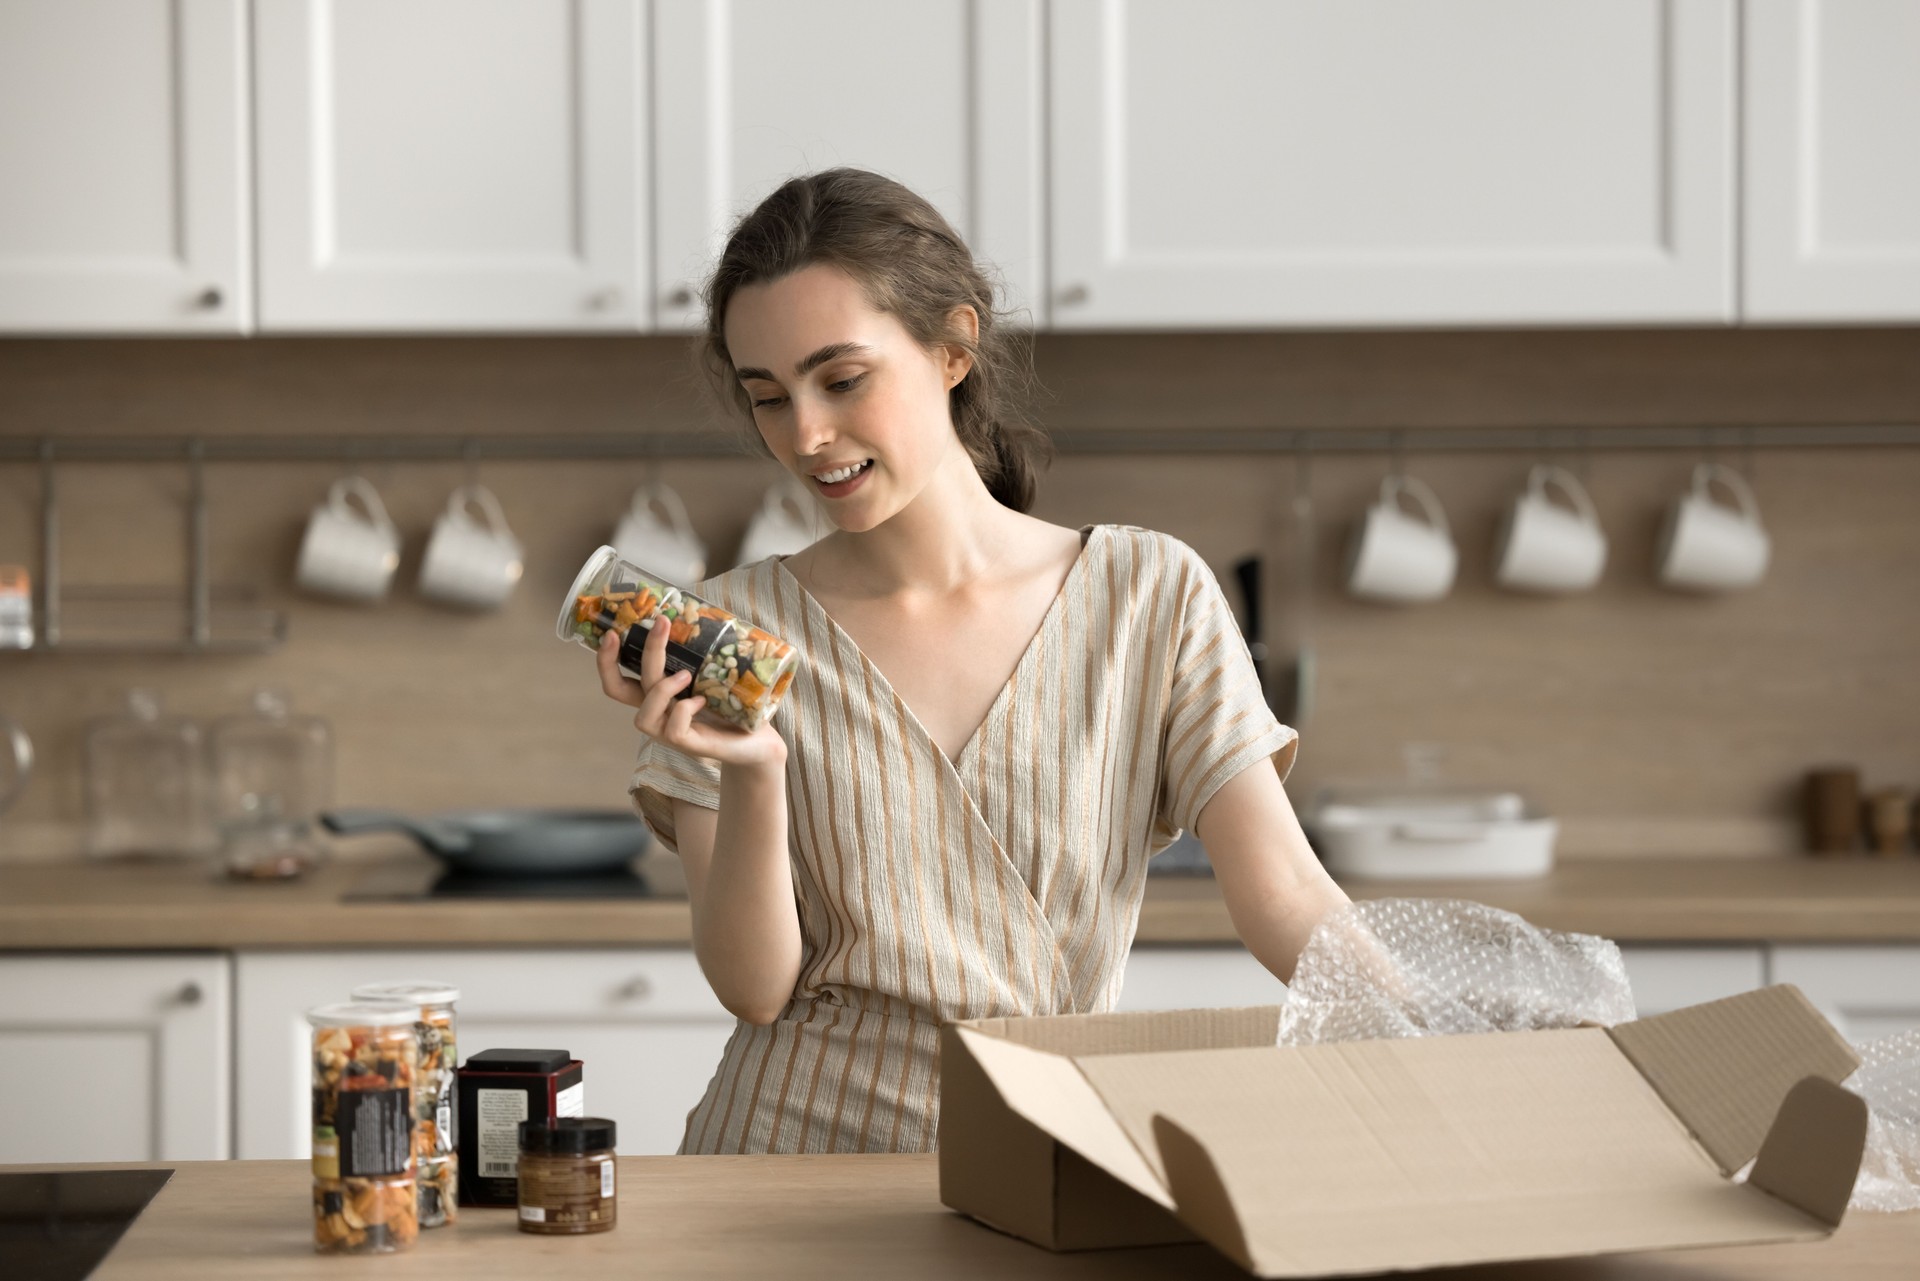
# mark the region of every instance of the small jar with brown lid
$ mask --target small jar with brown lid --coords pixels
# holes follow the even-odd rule
[[[561,1117],[546,1121],[519,1122],[518,1197],[519,1229],[540,1234],[582,1234],[610,1230],[615,1224],[615,1157],[616,1123],[609,1119],[585,1117]]]

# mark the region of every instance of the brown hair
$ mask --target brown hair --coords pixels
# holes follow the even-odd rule
[[[725,313],[734,294],[743,287],[772,282],[812,264],[831,264],[858,281],[872,306],[894,317],[925,348],[948,345],[966,350],[973,360],[969,374],[948,392],[949,411],[957,434],[995,500],[1020,512],[1030,511],[1035,491],[1035,464],[1052,456],[1045,433],[1020,411],[1032,385],[1029,345],[996,306],[994,284],[958,234],[929,202],[898,182],[864,170],[841,167],[788,180],[738,221],[704,292],[708,326],[699,350],[722,398],[752,419],[751,395],[738,381],[724,335]],[[977,339],[948,325],[951,311],[970,305],[980,320]],[[757,430],[753,443],[766,452]]]

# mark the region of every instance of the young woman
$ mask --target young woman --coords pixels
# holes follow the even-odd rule
[[[988,282],[959,237],[924,199],[879,175],[841,168],[786,182],[737,225],[707,291],[706,356],[774,459],[813,488],[835,530],[800,553],[738,567],[700,586],[698,593],[795,643],[804,663],[774,720],[751,734],[697,717],[684,674],[663,679],[664,629],[649,635],[638,681],[620,673],[610,643],[598,654],[605,693],[634,709],[643,739],[630,789],[638,812],[685,863],[697,957],[716,994],[741,1020],[683,1138],[682,1152],[923,1151],[936,1145],[938,1028],[944,1020],[1111,1010],[1119,993],[1150,857],[1191,827],[1205,844],[1237,932],[1266,967],[1286,979],[1315,922],[1345,897],[1311,855],[1282,786],[1298,737],[1268,712],[1231,611],[1206,563],[1177,538],[1128,525],[1056,526],[1029,516],[1039,432],[1014,420],[1007,403],[1020,367]]]

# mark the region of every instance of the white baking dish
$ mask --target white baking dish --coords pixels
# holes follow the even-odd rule
[[[1528,815],[1522,798],[1511,792],[1327,792],[1302,819],[1330,874],[1361,879],[1447,879],[1539,876],[1551,870],[1558,824],[1556,819]]]

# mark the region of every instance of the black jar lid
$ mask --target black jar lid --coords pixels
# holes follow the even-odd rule
[[[613,1120],[593,1117],[565,1117],[547,1121],[522,1121],[517,1124],[520,1152],[541,1155],[583,1155],[593,1152],[613,1149],[616,1145],[616,1125]]]

